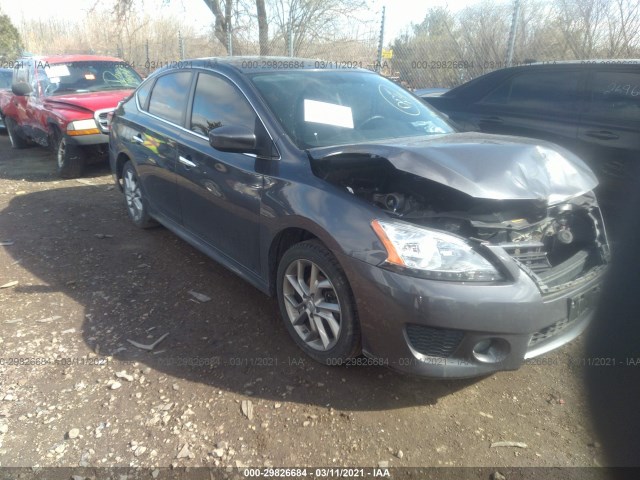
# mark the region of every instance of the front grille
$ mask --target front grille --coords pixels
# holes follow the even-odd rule
[[[501,245],[508,254],[513,258],[517,260],[534,272],[537,273],[543,272],[551,268],[551,267],[544,244],[539,242],[533,242],[531,243],[510,243]]]
[[[97,110],[94,115],[94,119],[95,119],[102,133],[109,133],[108,116],[109,113],[115,110],[114,108],[107,109]]]
[[[576,319],[567,318],[557,322],[538,331],[534,333],[528,344],[529,347],[532,347],[542,342],[558,335],[569,327],[574,323]]]
[[[449,357],[456,349],[464,336],[464,332],[455,330],[442,329],[423,326],[421,325],[410,324],[406,326],[406,333],[412,348],[423,355],[435,357]]]

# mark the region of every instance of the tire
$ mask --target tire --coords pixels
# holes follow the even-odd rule
[[[307,241],[295,245],[285,252],[279,264],[277,276],[277,294],[282,318],[289,333],[300,348],[313,359],[326,365],[340,365],[346,360],[358,356],[361,351],[361,335],[353,295],[347,279],[336,258],[319,241]],[[310,281],[315,275],[315,281]]]
[[[129,161],[124,165],[122,173],[123,185],[123,190],[127,212],[130,218],[135,225],[142,229],[151,228],[157,226],[157,222],[148,214],[148,204],[143,194],[139,179],[132,163]]]
[[[21,136],[16,123],[12,118],[5,118],[4,123],[5,121],[6,130],[8,134],[12,148],[17,149],[22,149],[27,147],[31,144],[28,140]]]
[[[56,159],[58,175],[62,178],[70,179],[77,178],[81,176],[85,166],[85,155],[80,146],[68,144],[66,137],[58,130],[54,130],[51,136],[52,139],[51,146]]]

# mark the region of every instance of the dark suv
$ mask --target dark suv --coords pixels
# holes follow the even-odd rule
[[[550,141],[568,148],[588,163],[599,178],[603,190],[599,196],[601,201],[617,204],[638,181],[640,146],[640,60],[600,60],[527,65],[494,71],[451,90],[438,97],[431,97],[423,99],[446,114],[463,130],[526,136]]]

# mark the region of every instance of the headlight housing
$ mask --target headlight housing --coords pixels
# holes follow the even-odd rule
[[[375,220],[371,224],[374,231],[386,249],[388,255],[386,263],[406,270],[419,276],[437,280],[490,282],[504,280],[504,277],[492,263],[476,251],[466,242],[460,238],[441,231],[420,227],[405,223]]]
[[[101,133],[94,119],[88,119],[86,120],[78,120],[71,122],[67,125],[67,134],[71,136],[92,135]]]

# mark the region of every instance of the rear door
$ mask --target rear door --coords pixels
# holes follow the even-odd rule
[[[617,196],[626,196],[633,190],[639,189],[640,173],[640,67],[636,65],[611,65],[607,64],[593,70],[590,74],[588,85],[590,96],[587,110],[582,117],[578,134],[579,139],[583,142],[584,156],[588,158],[606,190],[605,194],[616,192]]]
[[[141,121],[133,125],[128,133],[131,150],[136,151],[137,171],[147,198],[153,211],[177,223],[181,222],[180,204],[177,193],[176,176],[177,148],[184,124],[193,75],[190,70],[174,70],[157,78],[149,92],[143,86],[138,93],[137,101],[143,113],[140,117]]]
[[[255,155],[221,152],[210,146],[208,136],[210,130],[223,126],[244,126],[256,132],[257,137],[267,134],[255,111],[244,95],[234,83],[222,76],[203,71],[198,74],[186,125],[188,133],[184,133],[182,144],[179,148],[177,169],[179,193],[184,225],[189,231],[236,263],[260,276],[259,233],[260,207],[263,188],[263,175],[256,171],[257,160]]]

